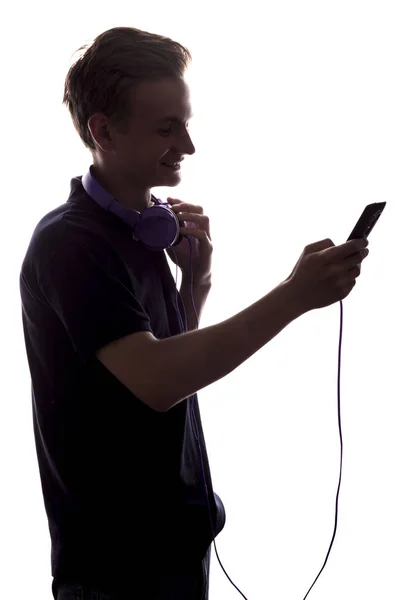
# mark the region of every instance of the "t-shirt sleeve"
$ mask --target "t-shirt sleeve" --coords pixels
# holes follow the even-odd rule
[[[98,350],[113,341],[139,331],[152,331],[149,318],[134,292],[128,274],[122,262],[107,249],[83,240],[75,240],[58,248],[47,262],[46,266],[38,273],[39,285],[46,299],[60,320],[68,334],[75,351],[84,359],[92,359]]]

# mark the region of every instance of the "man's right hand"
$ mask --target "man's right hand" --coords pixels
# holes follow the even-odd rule
[[[356,283],[356,279],[360,274],[362,262],[369,252],[366,248],[369,243],[365,237],[348,241],[336,247],[330,239],[323,240],[306,246],[291,274],[286,281],[290,283],[298,299],[303,313],[314,309],[328,306],[348,296]]]

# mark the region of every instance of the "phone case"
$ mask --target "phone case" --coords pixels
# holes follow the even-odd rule
[[[386,202],[382,202],[378,203],[374,203],[367,205],[356,224],[349,237],[347,241],[354,239],[363,237],[368,238],[368,236],[372,230],[383,211],[386,205]]]

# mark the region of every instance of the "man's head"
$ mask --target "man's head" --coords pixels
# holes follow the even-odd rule
[[[138,196],[147,195],[152,187],[177,185],[180,181],[180,170],[163,165],[181,161],[184,157],[195,152],[187,127],[192,116],[189,89],[183,76],[191,60],[190,51],[168,38],[131,28],[114,28],[98,36],[90,47],[84,46],[85,52],[70,69],[66,77],[63,103],[69,108],[74,125],[86,147],[92,152],[94,165],[105,175],[116,178]]]

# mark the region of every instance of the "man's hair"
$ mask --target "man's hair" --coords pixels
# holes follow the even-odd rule
[[[130,100],[132,88],[145,81],[159,80],[165,77],[183,78],[186,71],[192,60],[189,50],[180,44],[167,37],[128,27],[117,27],[100,34],[93,42],[84,45],[75,52],[85,50],[84,54],[72,65],[67,74],[65,82],[63,102],[70,112],[74,126],[86,147],[92,151],[96,149],[88,125],[89,118],[96,113],[103,113],[109,118],[112,125],[123,133],[131,115]]]

